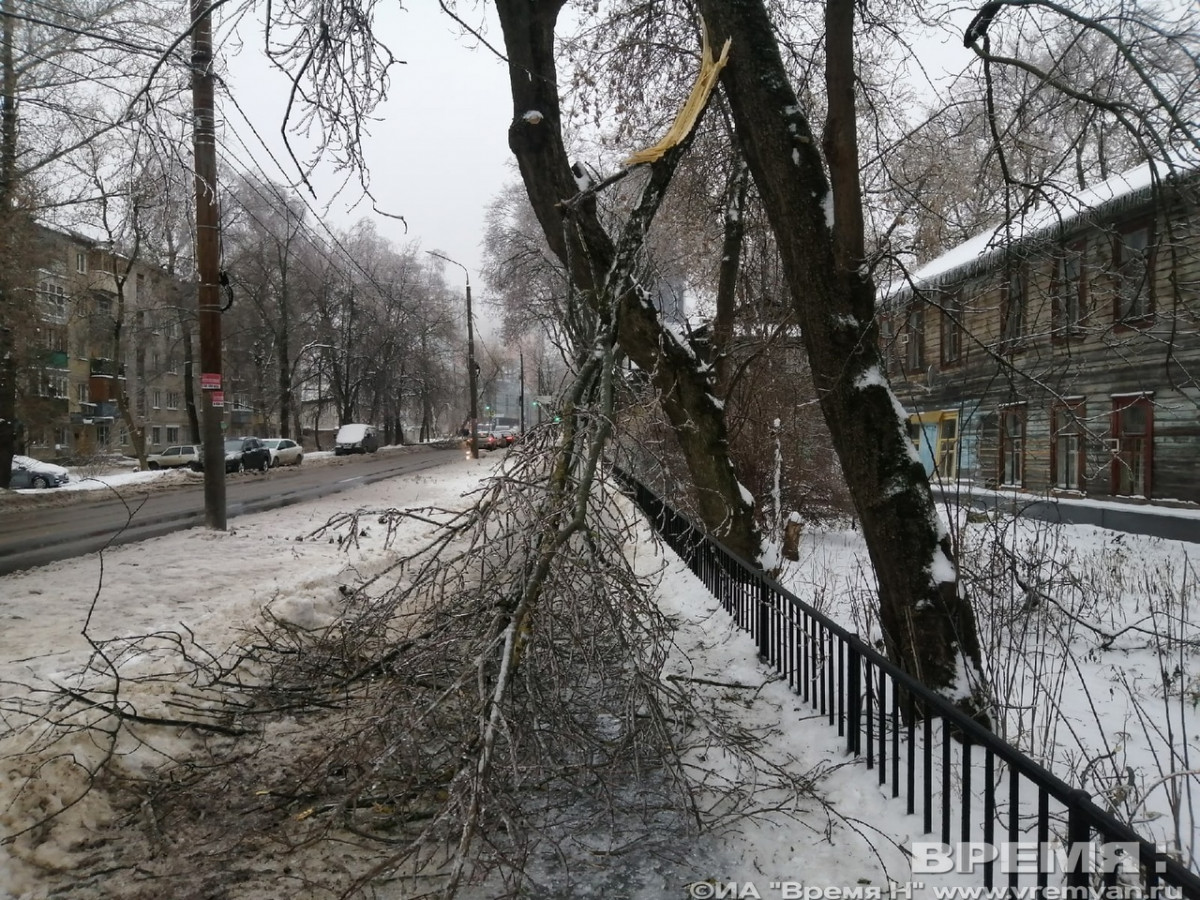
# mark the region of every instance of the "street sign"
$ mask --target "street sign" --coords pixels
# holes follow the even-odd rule
[[[202,373],[200,377],[201,390],[220,391],[222,387],[222,377],[220,373]]]
[[[224,408],[224,391],[213,391],[211,396],[213,408]]]

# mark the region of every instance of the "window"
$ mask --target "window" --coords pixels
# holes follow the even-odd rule
[[[895,324],[893,318],[885,313],[879,317],[879,347],[881,362],[886,371],[891,372],[895,361]]]
[[[155,409],[159,409],[162,404],[162,391],[157,389],[152,391],[152,407]]]
[[[178,354],[173,348],[167,352],[167,372],[170,374],[178,374]]]
[[[908,422],[908,436],[923,460],[928,471],[932,465],[932,474],[943,479],[957,478],[958,422],[958,410],[918,413],[910,416]]]
[[[1000,484],[1007,486],[1024,486],[1023,467],[1025,436],[1025,410],[1023,405],[1002,408],[999,415],[1000,437]]]
[[[1024,271],[1020,266],[1011,270],[1008,280],[1002,291],[1001,316],[1001,341],[1011,346],[1017,344],[1024,334],[1024,323],[1026,303],[1026,280]]]
[[[43,314],[51,322],[58,324],[67,324],[69,315],[66,291],[62,285],[52,281],[43,281],[39,287],[42,297]]]
[[[167,408],[172,410],[179,409],[179,393],[174,391],[169,391],[167,394]]]
[[[143,299],[145,295],[145,275],[140,273],[136,275],[135,282],[135,299],[140,303]]]
[[[963,296],[961,290],[953,293],[946,300],[942,309],[941,318],[941,362],[943,366],[955,366],[961,361],[962,348]]]
[[[157,350],[153,350],[151,353],[151,371],[156,374],[161,372],[161,353]]]
[[[97,424],[97,443],[99,447],[104,448],[108,447],[111,435],[110,432],[110,426],[106,424]]]
[[[58,371],[47,371],[45,374],[43,396],[60,399],[69,397],[69,376],[67,373]]]
[[[1082,492],[1085,487],[1085,436],[1084,421],[1087,407],[1082,399],[1069,399],[1054,406],[1051,413],[1051,466],[1055,488]]]
[[[1114,397],[1113,402],[1111,448],[1113,457],[1111,467],[1112,493],[1116,495],[1149,497],[1151,488],[1151,472],[1153,451],[1152,412],[1151,400],[1146,396],[1140,395],[1136,397]]]
[[[96,309],[98,314],[102,316],[111,317],[113,309],[112,300],[107,297],[96,297]]]
[[[166,429],[166,439],[169,444],[176,444],[180,439],[180,428],[177,426],[168,426]]]
[[[942,479],[952,479],[957,477],[957,467],[958,421],[956,413],[944,413],[939,416],[937,436],[936,460],[936,472]]]
[[[122,426],[118,433],[118,442],[119,446],[124,447],[130,445],[129,433],[126,427]]]
[[[88,385],[85,383],[76,384],[76,399],[78,403],[83,404],[88,403],[89,395]]]
[[[1081,333],[1086,307],[1087,285],[1082,265],[1086,254],[1086,241],[1079,241],[1064,247],[1061,255],[1056,258],[1052,282],[1052,326],[1054,339],[1063,340],[1071,335]]]
[[[161,435],[162,430],[160,426],[152,426],[151,431],[151,445],[158,445],[162,444]]]
[[[922,307],[916,306],[909,309],[906,321],[904,337],[905,341],[905,369],[910,372],[915,372],[924,368],[924,311]]]
[[[87,256],[85,251],[76,251],[76,271],[81,274],[86,273],[87,271]]]
[[[1121,231],[1114,242],[1114,268],[1117,280],[1114,317],[1117,322],[1132,323],[1145,319],[1154,313],[1152,282],[1153,262],[1151,229],[1149,225],[1141,225]]]

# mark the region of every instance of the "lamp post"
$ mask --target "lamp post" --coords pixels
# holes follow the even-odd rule
[[[468,270],[464,265],[440,253],[427,251],[431,255],[457,266],[463,270],[466,280],[467,333],[468,358],[469,416],[469,458],[475,460],[479,459],[477,428],[477,395],[476,372],[471,304],[471,289]]]

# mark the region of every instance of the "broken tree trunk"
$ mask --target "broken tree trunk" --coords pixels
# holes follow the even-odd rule
[[[580,195],[563,142],[554,55],[554,31],[562,0],[499,0],[497,5],[507,50],[514,114],[508,137],[530,200],[551,249],[569,270],[573,284],[598,311],[610,308],[616,316],[620,349],[652,380],[686,460],[696,490],[702,523],[738,554],[757,564],[761,548],[750,499],[739,484],[730,459],[724,415],[711,374],[691,348],[666,329],[644,290],[628,274],[614,285],[608,276],[618,263],[624,269],[629,261],[618,259],[616,247],[597,217],[594,198]]]

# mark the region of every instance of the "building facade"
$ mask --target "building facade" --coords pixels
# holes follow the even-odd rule
[[[195,316],[194,287],[148,264],[132,261],[83,236],[40,226],[30,251],[35,275],[30,286],[35,298],[18,412],[23,451],[38,458],[83,460],[95,455],[135,454],[125,408],[135,426],[144,429],[147,453],[175,444],[196,442],[193,405],[198,401],[198,373],[189,375]],[[252,432],[258,419],[239,393],[231,392],[226,417],[231,433]]]
[[[887,293],[880,315],[880,333],[893,387],[909,413],[909,432],[930,474],[943,481],[1037,493],[1143,500],[1200,502],[1200,182],[1194,168],[1178,175],[1147,165],[1033,211],[1007,227],[989,230],[925,266]]]

